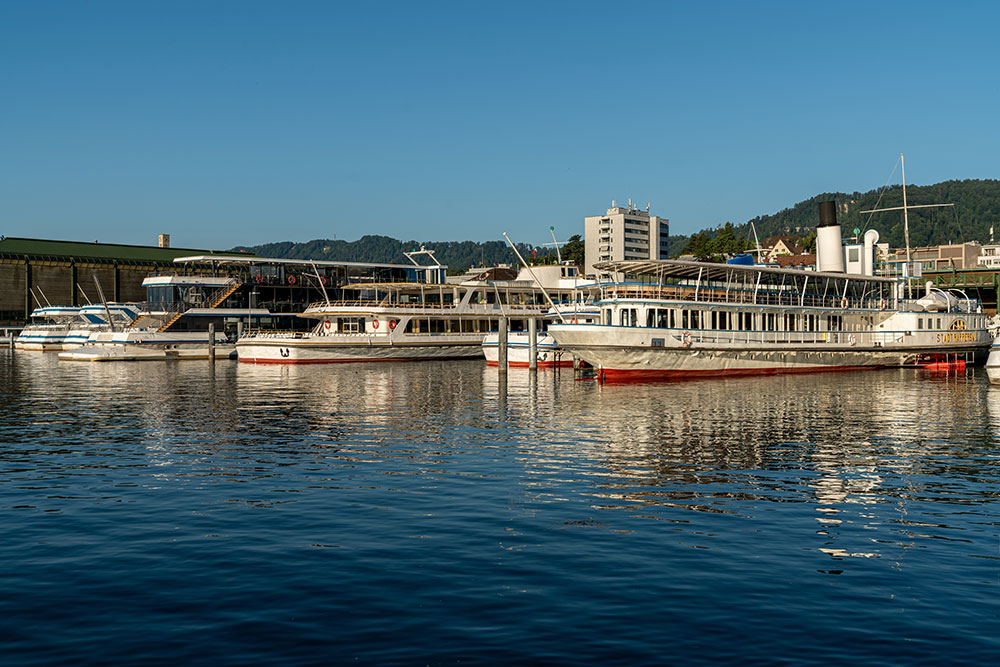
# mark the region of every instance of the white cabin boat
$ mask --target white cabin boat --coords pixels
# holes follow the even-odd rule
[[[149,299],[140,312],[137,307],[128,322],[114,320],[117,325],[90,332],[84,342],[73,349],[59,353],[59,359],[73,361],[103,361],[177,359],[207,359],[211,354],[218,358],[229,358],[235,350],[232,343],[221,326],[214,336],[214,345],[210,346],[208,327],[197,324],[199,318],[219,318],[239,312],[245,316],[247,312],[221,305],[240,283],[230,277],[169,275],[148,277],[143,281]],[[87,306],[86,311],[99,314],[103,306]]]
[[[482,359],[482,340],[488,333],[497,331],[500,318],[507,318],[511,332],[526,331],[528,318],[540,318],[550,308],[544,296],[533,280],[516,279],[509,281],[472,281],[455,284],[397,283],[345,285],[343,292],[356,295],[354,299],[318,302],[309,306],[301,316],[318,320],[311,332],[247,332],[235,344],[240,362],[290,364],[325,363],[368,361],[403,361],[433,359]],[[553,299],[570,300],[572,289],[550,293]]]
[[[67,345],[74,345],[66,341],[75,324],[79,322],[80,306],[49,306],[35,308],[30,315],[31,321],[18,334],[14,341],[14,349],[23,350],[48,351],[65,349]]]
[[[536,341],[536,362],[539,369],[561,366],[573,366],[570,356],[563,357],[556,342],[547,332],[548,324],[564,320],[568,322],[595,322],[599,317],[599,312],[593,304],[593,298],[597,293],[595,281],[581,277],[576,267],[568,263],[555,265],[533,266],[530,271],[522,269],[516,280],[527,282],[532,280],[557,298],[552,308],[539,320]],[[509,367],[530,367],[530,335],[526,331],[509,331],[507,335],[507,363]],[[494,331],[486,334],[482,343],[482,350],[489,366],[497,366],[499,357],[499,333]]]
[[[675,378],[822,371],[918,365],[925,360],[962,358],[974,361],[984,356],[990,344],[986,315],[978,301],[931,289],[920,299],[902,299],[902,282],[895,278],[676,260],[607,262],[596,265],[600,270],[630,277],[628,281],[602,284],[600,323],[554,324],[548,329],[559,345],[594,366],[603,379]]]

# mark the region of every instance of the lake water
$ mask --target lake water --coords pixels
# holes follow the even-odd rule
[[[653,384],[600,385],[563,372],[512,370],[504,384],[482,361],[283,367],[200,362],[101,364],[59,362],[53,354],[2,351],[0,355],[0,513],[0,652],[6,662],[270,664],[389,663],[664,663],[997,662],[1000,652],[1000,388],[990,388],[981,369],[950,376],[902,370]]]

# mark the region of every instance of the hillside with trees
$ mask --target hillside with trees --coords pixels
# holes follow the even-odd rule
[[[726,254],[742,252],[754,247],[752,223],[761,241],[770,236],[797,235],[806,247],[814,247],[815,227],[818,223],[818,202],[832,200],[838,204],[838,215],[845,237],[853,236],[853,230],[877,229],[881,240],[896,248],[904,245],[902,211],[864,215],[864,210],[902,206],[902,187],[898,185],[862,193],[823,193],[774,214],[759,216],[742,224],[727,223],[689,235],[670,236],[671,256],[690,254],[700,257],[720,259]],[[991,226],[1000,234],[1000,180],[952,180],[928,186],[907,185],[907,202],[909,206],[940,203],[955,204],[949,207],[916,209],[909,212],[910,244],[914,247],[968,241],[989,242]],[[519,263],[511,248],[504,241],[401,241],[387,236],[367,235],[356,241],[316,240],[303,243],[283,242],[236,248],[266,257],[384,263],[406,263],[403,253],[425,247],[434,251],[438,261],[449,267],[449,273],[461,273],[474,266]],[[556,260],[555,252],[549,247],[518,244],[518,249],[526,259],[540,264]],[[562,257],[583,266],[584,246],[581,235],[573,235],[561,250]]]
[[[909,210],[910,243],[912,247],[974,241],[989,243],[991,225],[1000,233],[1000,180],[952,180],[928,186],[907,185],[907,202],[908,206],[934,204],[954,204],[948,207]],[[797,235],[803,237],[813,231],[818,222],[818,202],[832,200],[838,204],[838,218],[845,236],[853,236],[853,229],[879,231],[881,242],[888,242],[891,247],[902,247],[904,243],[903,218],[902,211],[868,214],[861,211],[902,206],[902,187],[896,184],[883,191],[875,190],[864,193],[824,193],[771,215],[759,216],[735,228],[737,235],[753,239],[752,222],[760,239],[775,235]]]

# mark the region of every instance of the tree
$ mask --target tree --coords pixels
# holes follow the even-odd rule
[[[560,252],[563,260],[571,262],[578,267],[583,268],[585,263],[585,248],[584,243],[579,234],[569,237],[567,242],[563,245]]]

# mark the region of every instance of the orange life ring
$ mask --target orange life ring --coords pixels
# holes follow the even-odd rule
[[[374,319],[372,323],[372,325],[373,329],[377,330],[379,328],[380,324],[379,320],[378,319]]]
[[[327,284],[327,280],[325,276],[321,276],[320,278],[321,284],[325,285]]]
[[[294,275],[289,275],[287,279],[287,281],[290,285],[294,285],[296,281],[296,279]]]
[[[842,309],[846,309],[848,306],[848,301],[846,297],[841,298],[841,304],[840,304]]]
[[[571,321],[572,324],[577,324],[578,322],[577,318],[572,318]]]
[[[394,330],[397,324],[397,320],[389,320],[388,325],[389,331]]]
[[[263,280],[263,278],[261,274],[257,274],[254,279],[256,283],[261,283]]]
[[[332,323],[328,320],[324,322],[324,329],[328,331],[332,328]]]

